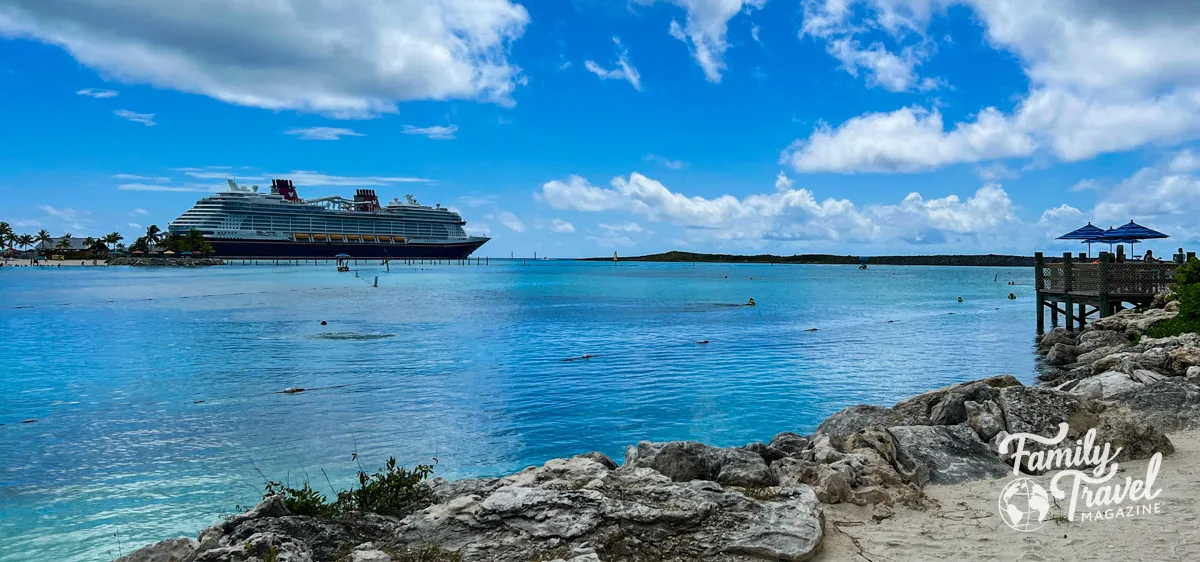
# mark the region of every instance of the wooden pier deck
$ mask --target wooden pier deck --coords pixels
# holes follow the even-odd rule
[[[1073,257],[1071,253],[1064,253],[1059,263],[1048,263],[1041,252],[1035,253],[1035,285],[1038,303],[1037,320],[1039,335],[1045,332],[1045,312],[1050,311],[1052,327],[1059,327],[1059,314],[1064,316],[1066,329],[1070,331],[1082,330],[1090,317],[1104,318],[1126,308],[1149,305],[1156,295],[1169,289],[1174,280],[1175,272],[1182,262],[1193,254],[1184,254],[1182,248],[1173,261],[1151,262],[1125,261],[1123,248],[1118,248],[1117,256],[1103,251],[1099,258],[1086,258],[1084,254]]]

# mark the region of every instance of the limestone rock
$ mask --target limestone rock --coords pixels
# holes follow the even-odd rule
[[[1171,378],[1122,392],[1109,397],[1110,401],[1124,405],[1143,418],[1149,424],[1161,432],[1168,433],[1175,431],[1200,427],[1200,379]],[[1200,367],[1196,367],[1197,373],[1200,376]]]
[[[1004,430],[1006,426],[1003,417],[1003,413],[998,403],[994,400],[986,400],[981,403],[974,401],[966,401],[965,406],[967,414],[966,425],[975,431],[979,438],[984,441],[989,441],[998,433]]]
[[[960,408],[962,403],[969,399],[979,401],[989,399],[993,394],[993,390],[1010,386],[1021,386],[1020,382],[1010,375],[1000,375],[993,377],[951,385],[904,400],[896,404],[891,410],[911,423],[892,423],[885,426],[902,425],[923,425],[933,423],[936,416],[939,423],[959,423],[965,419],[965,410]]]
[[[950,484],[985,478],[999,478],[1011,471],[978,437],[974,430],[965,426],[896,426],[888,430],[894,438],[901,455],[927,467],[929,471],[930,482],[936,484]]]
[[[822,436],[827,437],[833,445],[840,446],[846,438],[863,429],[871,427],[888,427],[894,425],[917,425],[928,422],[927,411],[923,405],[918,411],[914,409],[907,413],[900,413],[891,408],[866,405],[858,405],[843,409],[826,418],[817,428],[814,438]]]
[[[1137,369],[1130,377],[1135,381],[1144,384],[1151,384],[1167,378],[1167,376],[1153,371],[1141,369]]]
[[[1128,343],[1121,345],[1117,345],[1095,348],[1090,351],[1081,354],[1076,357],[1076,362],[1082,364],[1091,364],[1104,358],[1119,352],[1129,347]],[[1111,332],[1103,332],[1106,333],[1113,333]]]
[[[728,485],[748,487],[767,486],[775,484],[764,458],[752,451],[740,448],[716,448],[696,442],[680,442],[660,443],[642,442],[627,451],[626,460],[620,469],[651,468],[675,481],[708,480]]]
[[[1200,378],[1200,366],[1195,366],[1193,367],[1189,367],[1186,374],[1187,379]]]
[[[1043,354],[1047,352],[1055,345],[1061,343],[1069,345],[1074,345],[1076,341],[1074,334],[1063,328],[1055,328],[1046,333],[1038,343],[1038,350]]]
[[[119,558],[114,562],[182,562],[196,550],[198,544],[195,540],[185,537],[179,537],[162,541],[142,548]]]
[[[1079,353],[1075,346],[1063,343],[1058,343],[1053,346],[1047,354],[1045,360],[1048,365],[1060,366],[1074,363]]]
[[[766,560],[799,561],[809,560],[817,554],[823,538],[824,516],[812,491],[802,487],[799,500],[782,503],[772,502],[765,504],[765,509],[756,512],[748,522],[746,528],[732,535],[722,550],[728,554],[747,555]]]
[[[771,441],[768,443],[768,447],[780,451],[789,456],[795,455],[806,448],[810,442],[809,438],[790,432],[781,432],[773,437]]]
[[[1180,306],[1179,301],[1171,301],[1166,303],[1163,309],[1167,312],[1178,312]]]
[[[1088,398],[1097,399],[1107,398],[1113,395],[1124,391],[1138,388],[1144,384],[1135,379],[1130,375],[1117,371],[1110,371],[1093,377],[1081,380],[1073,386],[1059,388]],[[1154,374],[1149,371],[1139,370],[1135,372],[1147,372]]]
[[[1171,374],[1179,376],[1184,376],[1190,367],[1200,366],[1200,347],[1180,346],[1166,351],[1166,361],[1164,366]]]
[[[1090,329],[1083,332],[1079,337],[1077,347],[1081,354],[1085,354],[1103,348],[1130,346],[1130,340],[1121,332],[1108,330]]]
[[[1129,309],[1121,311],[1114,315],[1096,320],[1092,325],[1094,329],[1115,331],[1123,333],[1143,333],[1151,327],[1175,317],[1176,313],[1166,311],[1162,309],[1151,309],[1143,311]]]

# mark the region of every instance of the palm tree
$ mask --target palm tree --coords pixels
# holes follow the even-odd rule
[[[108,234],[103,237],[103,241],[108,245],[114,247],[124,238],[119,232],[113,232]]]
[[[50,233],[46,229],[41,229],[38,233],[35,238],[35,243],[42,244],[48,246],[53,239]]]
[[[0,222],[0,244],[6,244],[10,250],[15,240],[15,234],[9,223],[5,222]]]
[[[32,235],[24,234],[17,237],[17,245],[23,249],[27,249],[30,245],[31,246],[35,243],[35,239]]]
[[[65,250],[69,250],[71,247],[72,233],[65,233],[61,238],[56,245],[56,249]]]
[[[159,243],[162,239],[162,232],[160,228],[156,225],[151,224],[147,229],[146,234],[146,238],[149,243],[154,244]]]

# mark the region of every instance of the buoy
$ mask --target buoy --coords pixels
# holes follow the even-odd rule
[[[1015,294],[1014,293],[1010,293],[1008,296],[1008,299],[1013,300],[1014,300],[1017,298]]]
[[[755,302],[754,298],[750,298],[746,304],[748,305],[746,306],[756,306],[756,302]]]
[[[303,392],[306,390],[304,388],[290,387],[287,388],[282,392],[288,394],[293,394]]]
[[[699,340],[701,341],[697,341],[696,343],[701,345],[708,344],[709,342],[709,340]]]
[[[819,330],[818,328],[810,328],[803,331],[807,332],[815,332]]]
[[[961,303],[962,301],[963,303],[963,299],[960,295],[960,297],[958,297],[957,301]]]

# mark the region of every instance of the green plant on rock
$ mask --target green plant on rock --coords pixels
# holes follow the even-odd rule
[[[1200,333],[1200,259],[1193,258],[1176,270],[1176,283],[1174,287],[1179,305],[1177,317],[1155,326],[1146,331],[1148,336],[1156,338],[1168,337],[1190,332]]]
[[[402,517],[431,504],[433,499],[431,490],[421,483],[433,473],[433,465],[419,465],[411,470],[395,465],[397,460],[393,457],[388,459],[385,467],[372,474],[360,471],[358,476],[360,486],[347,491],[339,492],[335,505],[339,511],[360,511]]]
[[[327,500],[325,495],[315,490],[306,481],[300,489],[290,487],[278,481],[268,481],[265,486],[265,492],[264,497],[283,494],[285,505],[292,514],[315,517],[331,517],[337,514],[336,509]]]
[[[433,503],[433,492],[422,483],[433,473],[433,465],[419,465],[410,470],[396,465],[396,459],[392,456],[383,467],[374,473],[358,472],[359,487],[338,492],[336,500],[331,503],[323,493],[313,489],[307,481],[298,489],[278,481],[266,481],[263,498],[282,494],[286,508],[293,514],[314,517],[332,517],[349,512],[368,512],[397,517],[403,517]]]

